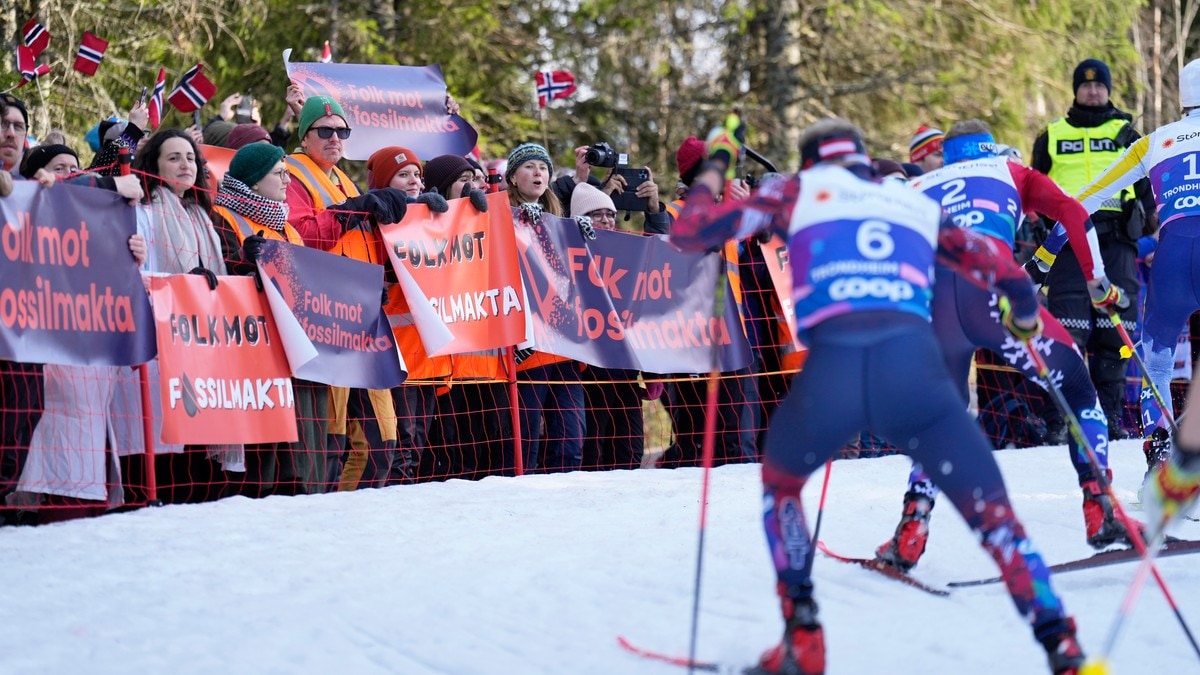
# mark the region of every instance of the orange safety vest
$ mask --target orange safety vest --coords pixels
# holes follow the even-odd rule
[[[399,284],[393,284],[388,291],[388,301],[385,310],[398,346],[408,368],[408,381],[421,380],[441,380],[450,376],[452,372],[451,356],[429,356],[423,344],[408,303]]]
[[[292,244],[303,246],[303,240],[301,236],[290,223],[284,222],[284,229],[282,233],[270,227],[259,224],[225,207],[213,206],[213,212],[221,216],[230,224],[240,243],[244,241],[246,237],[253,235],[261,230],[263,238],[286,241]]]
[[[307,190],[314,202],[314,210],[319,213],[360,194],[355,184],[342,170],[335,166],[331,169],[338,180],[337,185],[304,152],[286,156],[284,160],[293,178],[297,179]],[[344,232],[338,240],[328,251],[332,253],[375,264],[383,264],[382,254],[382,245],[376,232],[356,229]]]
[[[474,380],[499,381],[509,381],[509,375],[505,367],[505,360],[504,349],[491,349],[463,353],[451,355],[452,379],[465,381]]]

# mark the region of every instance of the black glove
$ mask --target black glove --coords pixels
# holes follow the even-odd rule
[[[380,217],[387,223],[391,216],[386,204],[373,192],[348,199],[337,206],[337,210],[342,211],[338,216],[345,230],[380,222]]]
[[[195,274],[205,277],[205,278],[211,291],[215,291],[218,284],[218,280],[216,274],[212,271],[202,266],[198,266],[189,271],[189,274]]]
[[[366,213],[366,219],[375,225],[395,223],[402,219],[406,211],[406,200],[403,192],[394,188],[384,188],[379,190],[375,190],[361,196],[348,199],[338,206],[339,210],[357,213],[347,213],[343,219],[344,226],[348,229],[361,224],[364,219],[361,214]]]
[[[1023,267],[1033,282],[1035,286],[1043,286],[1049,273],[1042,270],[1036,258],[1032,258],[1025,263]]]
[[[588,216],[584,215],[573,216],[578,224],[581,234],[586,241],[591,241],[596,239],[596,233],[592,223],[592,219]]]
[[[535,350],[530,348],[531,349],[514,349],[514,356],[516,364],[520,364],[534,354]]]
[[[426,192],[418,195],[415,199],[416,203],[423,204],[429,208],[431,212],[438,213],[446,213],[449,209],[448,201],[438,193],[434,192]]]
[[[389,301],[389,294],[388,289],[385,285],[382,290],[381,299],[381,308],[387,305]]]
[[[266,240],[263,236],[265,230],[259,230],[257,234],[250,235],[243,240],[242,247],[243,259],[249,263],[254,264],[260,255]]]
[[[477,189],[471,189],[466,196],[470,199],[471,204],[481,213],[486,213],[488,210],[488,203],[486,193]]]
[[[378,220],[378,224],[388,224],[400,222],[405,217],[407,206],[407,195],[399,189],[387,187],[373,192],[383,204],[387,207],[389,220]]]

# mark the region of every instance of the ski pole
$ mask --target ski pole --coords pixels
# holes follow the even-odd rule
[[[827,494],[833,461],[833,456],[825,463],[825,473],[822,483],[822,488],[819,500],[817,516],[812,537],[812,547],[808,555],[805,572],[806,576],[811,576],[813,566],[821,529]]]
[[[1109,675],[1108,658],[1113,652],[1118,637],[1126,620],[1130,616],[1150,571],[1155,569],[1153,561],[1165,536],[1161,534],[1156,537],[1152,547],[1145,555],[1140,563],[1120,605],[1107,634],[1104,646],[1099,656],[1094,657],[1088,661],[1080,671],[1079,675]]]
[[[1159,570],[1154,563],[1154,557],[1161,543],[1161,537],[1156,537],[1153,548],[1148,548],[1135,522],[1127,514],[1114,493],[1106,472],[1102,468],[1091,444],[1083,432],[1078,419],[1066,400],[1060,388],[1052,380],[1048,366],[1035,347],[1032,338],[1023,338],[1024,345],[1040,376],[1046,383],[1046,387],[1062,413],[1073,436],[1086,455],[1101,488],[1111,501],[1114,513],[1123,525],[1134,548],[1143,558],[1125,601],[1132,607],[1144,583],[1145,570],[1152,573],[1195,653],[1200,657],[1200,647]],[[1128,611],[1118,613],[1116,624],[1110,632],[1108,648],[1112,646]]]
[[[1179,432],[1173,413],[1173,408],[1166,400],[1150,376],[1145,364],[1129,334],[1123,325],[1117,312],[1113,310],[1109,312],[1109,317],[1126,346],[1129,350],[1142,375],[1160,408],[1163,416],[1171,430],[1173,436]]]
[[[695,670],[699,605],[706,526],[706,519],[711,470],[714,458],[714,454],[720,369],[720,346],[714,341],[712,356],[712,365],[707,380],[707,392],[705,410],[705,424],[702,445],[702,488],[700,508],[699,533],[693,594],[693,600],[688,657],[688,669],[690,674]],[[727,263],[722,256],[717,255],[719,268],[717,273],[713,306],[713,315],[715,320],[720,320],[724,316],[726,303]]]

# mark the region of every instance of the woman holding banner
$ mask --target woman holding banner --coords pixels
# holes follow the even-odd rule
[[[110,407],[122,368],[114,366],[90,366],[46,364],[44,368],[44,411],[33,430],[28,457],[17,488],[20,492],[40,495],[39,524],[97,515],[123,503],[120,487],[120,471],[115,457],[106,446]],[[43,185],[63,179],[82,185],[98,185],[132,198],[141,195],[141,188],[132,177],[117,179],[89,174],[68,179],[79,168],[78,157],[72,149],[64,145],[40,145],[26,154],[21,171],[23,177],[33,179],[40,174]],[[143,265],[146,258],[146,244],[142,234],[134,234],[127,240],[131,258],[105,262]]]
[[[218,277],[227,273],[219,237],[209,216],[211,201],[206,177],[199,163],[201,154],[191,134],[180,129],[162,129],[153,135],[139,151],[132,170],[143,180],[146,198],[139,215],[139,230],[145,233],[149,253],[145,271],[172,274],[201,273],[214,288]],[[241,445],[206,446],[206,453],[193,452],[194,447],[157,441],[154,450],[159,497],[166,503],[209,501],[222,496],[226,480],[222,471],[244,472],[244,452]],[[122,381],[114,398],[114,437],[117,448],[124,452],[144,452],[140,421],[142,414],[136,378],[128,377]],[[155,440],[160,438],[163,420],[160,396],[151,396]],[[160,389],[157,361],[150,361],[147,366],[152,392]],[[130,463],[131,484],[141,467]]]
[[[530,473],[542,470],[549,472],[581,469],[583,439],[585,431],[585,400],[578,362],[549,353],[530,350],[518,350],[518,371],[522,446],[525,451],[525,470]],[[561,217],[563,213],[561,203],[549,188],[554,166],[545,148],[535,143],[525,143],[514,149],[508,159],[506,173],[510,204],[518,209],[517,215],[534,223],[541,219],[542,211]],[[546,439],[542,441],[543,419],[545,423]]]
[[[282,149],[268,143],[255,142],[239,148],[233,157],[216,196],[213,210],[214,224],[222,239],[223,252],[230,270],[238,274],[256,274],[255,263],[265,240],[283,241],[300,246],[304,245],[302,237],[287,221],[287,187],[291,181]],[[293,443],[275,443],[247,446],[247,470],[243,492],[248,496],[265,496],[271,494],[309,494],[323,491],[327,469],[325,464],[329,387],[322,384],[293,379],[299,440]]]

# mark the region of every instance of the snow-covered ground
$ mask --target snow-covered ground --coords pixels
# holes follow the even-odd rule
[[[667,673],[683,669],[634,657],[616,646],[618,634],[643,647],[682,655],[687,649],[697,533],[700,470],[642,470],[439,483],[300,498],[232,499],[210,504],[168,507],[44,527],[0,529],[0,673]],[[819,556],[814,569],[828,649],[828,674],[1046,673],[1044,656],[999,585],[957,590],[948,598],[933,597],[872,573]],[[759,466],[731,466],[713,471],[700,620],[699,657],[749,664],[780,635],[781,625],[761,528]],[[996,453],[1028,531],[1050,563],[1086,556],[1079,493],[1063,447],[1005,451]],[[846,460],[834,465],[822,537],[835,552],[864,556],[892,533],[909,464],[905,458]],[[1110,663],[1117,674],[1198,672],[1200,664],[1156,587],[1146,589]],[[1078,621],[1085,649],[1099,650],[1135,566],[1128,564],[1058,576],[1054,582]],[[993,575],[996,570],[946,503],[935,509],[929,550],[914,574],[932,584]],[[1158,562],[1189,622],[1200,628],[1200,571],[1196,557],[1180,556]],[[1132,502],[1144,469],[1139,441],[1117,442],[1112,452],[1119,494]],[[818,474],[805,493],[813,516],[820,488]],[[1185,522],[1175,534],[1200,538],[1200,523]]]

